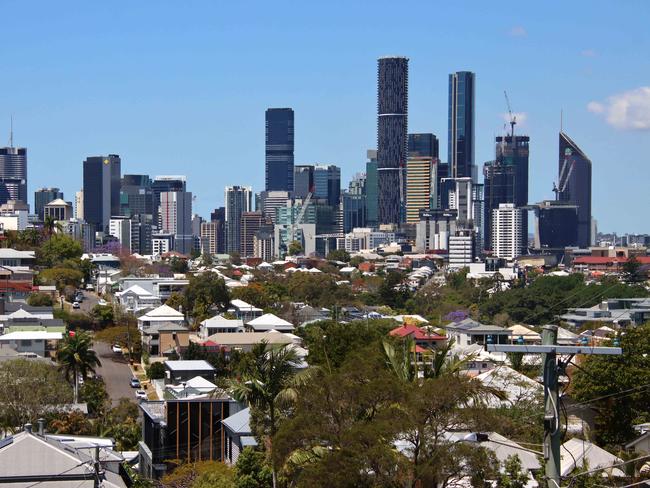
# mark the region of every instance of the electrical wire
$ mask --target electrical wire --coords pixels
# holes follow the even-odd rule
[[[630,463],[650,458],[650,453],[633,459],[610,465],[604,467],[596,468],[567,477],[567,479],[572,480],[580,477],[586,475],[595,473],[617,467],[620,467]],[[650,480],[646,480],[646,482],[650,482]]]

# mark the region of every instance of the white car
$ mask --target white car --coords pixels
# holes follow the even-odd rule
[[[145,391],[143,390],[136,390],[135,394],[136,398],[141,400],[145,400],[147,399],[147,395]]]
[[[117,354],[122,353],[122,349],[120,345],[117,344],[113,344],[112,347],[112,351]]]
[[[76,302],[73,302],[72,307],[74,309],[80,309],[80,303],[78,301],[74,301]]]
[[[99,299],[97,303],[98,303],[98,305],[102,306],[106,306],[108,304],[106,300],[103,299]]]

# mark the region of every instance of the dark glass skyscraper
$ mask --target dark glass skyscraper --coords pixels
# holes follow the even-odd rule
[[[161,226],[159,210],[161,202],[160,194],[164,192],[186,192],[186,177],[181,175],[162,175],[155,177],[151,185],[152,191],[152,200],[153,224],[159,227]]]
[[[570,202],[577,206],[577,246],[584,248],[591,245],[591,191],[592,165],[590,160],[580,148],[563,132],[559,133],[559,172],[557,188],[557,201]]]
[[[467,177],[472,177],[472,172],[474,161],[474,98],[475,76],[473,72],[456,72],[449,75],[449,98],[448,121],[448,162],[450,166],[450,177],[454,178]]]
[[[496,136],[496,157],[495,161],[486,162],[484,166],[485,204],[484,210],[485,244],[486,249],[492,250],[492,214],[494,209],[498,209],[501,203],[511,203],[518,207],[522,207],[528,204],[529,141],[529,136]],[[523,218],[522,232],[522,248],[526,249],[528,242],[528,229],[527,218]]]
[[[266,110],[265,139],[265,191],[293,191],[294,187],[294,111],[290,108],[270,108]]]
[[[122,176],[121,185],[121,195],[120,199],[121,215],[128,217],[139,215],[148,215],[153,216],[153,200],[152,181],[148,175],[140,175],[130,174]]]
[[[64,195],[59,188],[41,188],[36,190],[34,196],[34,213],[39,216],[39,220],[43,221],[44,217],[44,206],[56,199],[63,199]]]
[[[366,226],[375,227],[378,225],[378,182],[377,159],[377,150],[367,150],[367,156],[368,160],[366,164],[366,184],[365,188],[366,196]]]
[[[378,224],[398,224],[404,220],[404,208],[406,196],[406,183],[405,170],[407,155],[408,84],[408,57],[386,57],[378,59],[378,129],[377,133],[378,161]]]
[[[439,158],[439,142],[436,136],[431,133],[418,133],[414,134],[408,134],[408,158]]]
[[[341,186],[340,167],[333,165],[314,165],[314,172],[313,180],[314,184],[314,198],[327,200],[327,204],[334,207],[340,203]]]
[[[27,188],[27,152],[26,148],[19,148],[11,146],[0,148],[0,204],[4,204],[9,200],[16,200],[26,204],[28,203]]]
[[[301,165],[299,166],[294,166],[294,197],[299,198],[306,198],[309,192],[313,192],[314,188],[314,165]]]
[[[107,231],[111,215],[116,216],[120,214],[120,189],[121,161],[118,155],[87,157],[83,164],[84,220],[94,226],[95,231]]]

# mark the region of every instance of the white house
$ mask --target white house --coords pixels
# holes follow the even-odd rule
[[[199,336],[204,339],[216,333],[223,333],[244,332],[244,325],[242,319],[228,319],[222,316],[215,316],[201,322]]]
[[[47,351],[56,350],[56,343],[64,338],[61,332],[31,331],[18,331],[0,335],[0,345],[8,344],[10,348],[20,353],[33,353],[45,358]]]
[[[228,312],[233,313],[236,317],[238,319],[242,320],[245,324],[254,319],[263,315],[263,310],[252,305],[242,300],[238,299],[235,299],[230,302],[230,307]]]
[[[267,332],[273,330],[281,332],[290,332],[294,330],[293,324],[273,314],[268,313],[250,321],[245,325],[248,329],[254,332]]]
[[[159,297],[155,296],[151,293],[138,285],[133,285],[125,290],[120,292],[116,292],[115,294],[122,308],[129,311],[138,312],[143,310],[155,308],[161,306],[161,301]]]
[[[137,318],[138,324],[138,328],[140,331],[145,330],[154,324],[164,322],[171,322],[180,325],[184,325],[185,321],[184,315],[176,310],[167,305],[161,305],[161,306]]]
[[[484,345],[490,341],[495,344],[506,344],[510,343],[510,337],[513,333],[509,330],[495,325],[484,325],[472,319],[468,318],[458,322],[453,322],[444,326],[448,337],[454,340],[456,345],[461,346],[467,346],[473,344],[477,344]]]

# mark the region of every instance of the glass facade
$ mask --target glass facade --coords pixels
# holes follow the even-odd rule
[[[306,198],[309,192],[314,190],[314,166],[310,165],[302,165],[298,166],[294,166],[294,192],[293,194],[295,198]]]
[[[557,188],[557,200],[575,204],[577,208],[577,237],[574,245],[584,248],[591,246],[591,191],[592,165],[590,160],[580,148],[562,131],[559,135],[559,172]]]
[[[56,199],[64,199],[64,195],[59,188],[42,188],[35,191],[34,198],[34,212],[38,217],[41,222],[44,218],[44,206]]]
[[[407,157],[408,87],[408,58],[402,57],[387,57],[378,59],[378,130],[377,137],[378,159],[377,167],[378,175],[378,224],[400,224],[404,218],[404,208],[406,193],[405,169]]]
[[[26,204],[28,203],[27,188],[27,152],[26,148],[6,147],[0,149],[0,204],[4,204],[9,200],[16,200]]]
[[[454,178],[465,177],[472,177],[472,167],[474,163],[474,98],[475,76],[473,72],[458,72],[449,75],[449,98],[448,121],[448,160],[451,172],[450,176]]]
[[[186,180],[185,176],[164,176],[156,176],[151,184],[152,196],[152,205],[153,221],[155,225],[160,226],[160,218],[159,214],[160,200],[160,193],[173,191],[178,192],[182,192],[186,191]]]
[[[271,108],[266,110],[265,123],[265,191],[294,191],[294,111],[290,108]]]
[[[87,157],[83,164],[84,220],[94,226],[95,231],[107,231],[111,215],[120,215],[120,189],[121,161],[118,155]]]
[[[555,249],[563,252],[565,247],[575,246],[577,241],[578,233],[578,208],[574,205],[556,201],[546,201],[537,205],[535,209],[536,223],[536,240],[535,247],[542,249]]]
[[[415,134],[408,134],[408,159],[423,158],[439,158],[439,142],[436,136],[431,133],[419,133]]]
[[[319,199],[325,199],[328,205],[334,206],[339,204],[340,200],[341,186],[340,168],[334,165],[315,165],[313,174],[314,192],[313,197]]]
[[[366,200],[366,225],[373,227],[377,227],[378,223],[378,182],[377,159],[377,150],[368,150],[368,161],[366,164],[366,182],[365,186]]]
[[[485,248],[491,250],[492,246],[492,230],[491,232],[493,210],[498,209],[501,203],[511,203],[518,207],[526,206],[528,202],[529,144],[529,136],[497,136],[496,141],[496,161],[485,162],[484,169],[485,201],[485,214],[484,218],[485,232]],[[522,231],[522,249],[526,249],[528,242],[528,219],[524,217]]]

